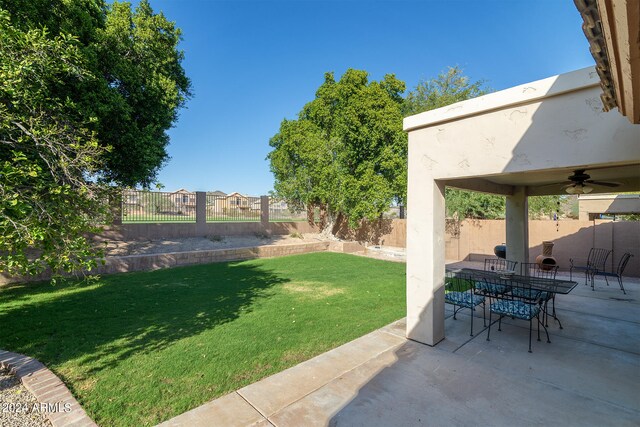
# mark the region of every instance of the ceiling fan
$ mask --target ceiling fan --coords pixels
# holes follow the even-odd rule
[[[615,182],[598,181],[592,180],[590,175],[586,173],[586,169],[579,169],[574,171],[573,175],[569,176],[568,180],[562,188],[569,194],[587,194],[593,191],[592,185],[610,187],[617,187],[622,184]]]

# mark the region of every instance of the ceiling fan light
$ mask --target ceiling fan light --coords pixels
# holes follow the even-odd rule
[[[565,191],[569,194],[579,194],[579,192],[577,190],[576,186],[568,186]]]
[[[587,185],[583,185],[582,188],[582,192],[585,194],[591,193],[593,191],[593,187]]]

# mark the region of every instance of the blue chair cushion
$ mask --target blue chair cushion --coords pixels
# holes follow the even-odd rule
[[[509,286],[498,284],[483,282],[476,282],[475,289],[482,293],[494,295],[501,295],[507,293],[509,290]]]
[[[498,300],[490,305],[490,311],[503,315],[506,315],[526,320],[529,320],[538,315],[540,311],[540,307],[536,304],[532,304],[521,301],[505,300]]]
[[[514,288],[511,290],[511,294],[517,297],[526,299],[530,300],[534,300],[547,301],[550,297],[550,293],[533,289],[523,288]]]
[[[484,302],[485,300],[484,296],[475,295],[469,292],[459,292],[453,291],[445,293],[445,301],[452,304],[469,308],[472,308]]]

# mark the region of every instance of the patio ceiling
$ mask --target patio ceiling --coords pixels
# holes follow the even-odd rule
[[[567,194],[563,187],[568,183],[567,178],[577,169],[586,169],[586,173],[590,175],[593,180],[619,183],[620,186],[613,188],[604,186],[592,185],[593,189],[592,194],[599,193],[624,192],[640,191],[640,163],[630,165],[617,165],[607,166],[583,165],[547,170],[530,171],[518,173],[505,173],[496,175],[445,181],[446,185],[452,187],[477,191],[490,192],[506,195],[513,194],[513,186],[526,186],[528,195],[532,196],[539,195]]]

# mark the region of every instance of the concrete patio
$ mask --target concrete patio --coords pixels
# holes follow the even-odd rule
[[[637,426],[640,422],[640,278],[625,279],[626,296],[614,285],[607,287],[604,281],[597,281],[595,292],[581,282],[570,294],[557,296],[557,311],[565,329],[550,323],[551,343],[533,341],[533,353],[527,353],[528,333],[526,322],[508,319],[503,322],[502,333],[492,327],[491,341],[486,341],[487,332],[479,318],[474,326],[475,336],[470,338],[468,310],[463,310],[454,321],[450,305],[446,305],[445,340],[433,347],[405,339],[404,319],[303,363],[206,404],[166,422],[162,426],[235,426],[258,425],[290,426],[337,425],[351,426],[478,425],[594,425]]]

